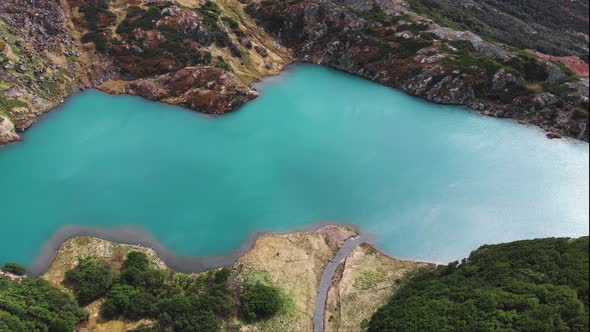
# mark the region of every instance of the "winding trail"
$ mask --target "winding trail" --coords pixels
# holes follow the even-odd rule
[[[368,237],[365,235],[360,235],[358,236],[352,237],[346,240],[336,254],[330,261],[324,270],[320,280],[313,320],[314,332],[324,332],[324,314],[328,291],[333,277],[339,264],[360,244],[367,241]]]

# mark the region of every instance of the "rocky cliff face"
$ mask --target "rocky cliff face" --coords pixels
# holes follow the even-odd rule
[[[154,100],[181,105],[208,114],[222,114],[237,108],[258,95],[249,87],[252,82],[281,70],[284,64],[294,60],[327,65],[390,86],[437,103],[465,105],[486,115],[511,118],[546,129],[553,136],[568,136],[588,141],[588,80],[577,77],[560,64],[512,47],[487,41],[472,33],[441,26],[425,16],[416,14],[403,0],[241,0],[182,0],[174,1],[152,0],[4,0],[0,5],[0,143],[18,139],[17,131],[22,131],[32,124],[38,115],[56,106],[68,95],[83,87],[97,87],[107,92],[135,94]]]
[[[296,0],[287,2],[276,0],[260,0],[251,3],[246,10],[284,43],[293,49],[298,60],[326,65],[382,83],[437,103],[465,105],[486,115],[511,118],[542,127],[556,136],[561,135],[588,141],[588,92],[578,87],[587,84],[587,79],[580,79],[558,64],[508,46],[489,42],[470,32],[458,31],[438,25],[428,18],[416,14],[402,1],[336,0]]]

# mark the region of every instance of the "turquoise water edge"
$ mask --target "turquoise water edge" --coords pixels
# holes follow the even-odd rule
[[[233,113],[216,118],[131,96],[110,96],[94,90],[77,94],[25,134],[24,141],[0,149],[0,261],[30,263],[40,248],[62,225],[117,226],[138,226],[146,229],[169,248],[181,254],[198,255],[221,254],[239,246],[251,232],[259,230],[283,231],[322,221],[353,223],[375,235],[379,249],[398,257],[447,262],[467,255],[482,244],[538,237],[588,235],[589,218],[589,145],[571,140],[548,140],[541,130],[507,121],[483,117],[455,106],[441,106],[407,96],[401,92],[323,67],[300,65],[261,84],[261,97]]]

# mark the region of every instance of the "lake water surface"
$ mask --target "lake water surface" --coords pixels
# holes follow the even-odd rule
[[[255,230],[287,230],[326,220],[353,223],[376,235],[379,248],[395,256],[445,262],[462,257],[482,244],[538,237],[587,235],[589,222],[589,145],[569,140],[548,140],[540,130],[506,121],[480,116],[457,107],[434,105],[388,88],[326,68],[301,65],[261,85],[262,96],[234,113],[215,118],[131,96],[111,96],[92,90],[71,97],[62,107],[26,133],[24,141],[0,149],[0,261],[31,262],[44,242],[62,225],[89,225],[106,227],[132,225],[143,227],[169,248],[181,254],[202,255],[221,254],[239,246]]]

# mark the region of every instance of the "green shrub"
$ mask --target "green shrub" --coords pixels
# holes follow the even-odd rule
[[[125,18],[117,27],[116,32],[120,34],[130,32],[134,30],[134,29],[151,30],[155,28],[155,23],[160,19],[161,15],[161,9],[156,6],[150,6],[147,11],[138,7],[133,6],[128,9],[127,14]]]
[[[219,317],[227,317],[235,310],[230,291],[226,284],[231,271],[227,269],[222,269],[195,277],[186,275],[180,275],[176,278],[174,274],[159,270],[151,266],[146,255],[138,252],[130,252],[119,277],[114,279],[114,284],[106,296],[106,300],[101,309],[101,316],[106,319],[113,319],[119,317],[133,320],[146,319],[153,319],[157,321],[159,330],[182,331],[219,331],[220,327]]]
[[[240,317],[247,322],[251,322],[270,318],[276,314],[282,307],[282,303],[280,295],[277,289],[272,287],[259,284],[252,286],[240,297]]]
[[[22,266],[16,263],[5,263],[0,270],[11,273],[16,275],[21,276],[26,274],[26,269]]]
[[[543,89],[546,91],[558,96],[564,96],[572,92],[572,87],[571,89],[568,85],[557,82],[551,82],[547,81],[543,83]]]
[[[109,290],[112,284],[113,278],[110,269],[103,263],[93,257],[88,257],[86,258],[80,258],[77,266],[73,269],[66,272],[64,282],[69,287],[71,287],[80,305],[84,306],[104,296]]]
[[[228,279],[231,273],[231,270],[227,268],[223,268],[215,272],[214,277],[214,281],[216,284],[220,284],[225,283]]]
[[[233,69],[230,64],[229,64],[222,58],[220,59],[218,59],[217,63],[216,61],[215,67],[222,69],[229,72],[233,72]]]
[[[221,18],[223,22],[225,22],[231,29],[235,30],[239,28],[239,26],[238,22],[234,20],[234,19],[227,16],[222,16]]]
[[[134,305],[136,304],[131,301],[133,297],[141,291],[132,286],[119,284],[115,284],[112,288],[108,293],[106,297],[106,301],[101,309],[101,315],[108,319],[112,319],[124,314],[127,316],[127,312],[133,304]]]
[[[145,271],[148,269],[149,265],[149,261],[148,257],[145,253],[133,251],[127,254],[127,258],[125,262],[125,269],[134,268],[135,268],[141,271]]]
[[[104,28],[112,23],[116,20],[116,15],[107,9],[110,9],[106,0],[99,0],[94,3],[87,3],[83,4],[78,8],[79,12],[83,14],[86,23],[88,28],[92,31],[96,31],[100,28]],[[99,15],[105,16],[107,21],[99,25]]]
[[[153,317],[155,314],[157,300],[156,297],[151,294],[144,291],[141,291],[134,294],[130,297],[130,304],[124,312],[125,316],[133,320],[137,320],[148,317]]]
[[[85,34],[81,37],[81,42],[84,43],[93,42],[95,45],[97,51],[103,52],[107,51],[107,44],[108,40],[107,39],[103,34],[102,32],[101,32],[92,31]]]
[[[580,108],[575,108],[573,113],[573,117],[576,119],[587,119],[589,118],[589,114],[588,110]]]

